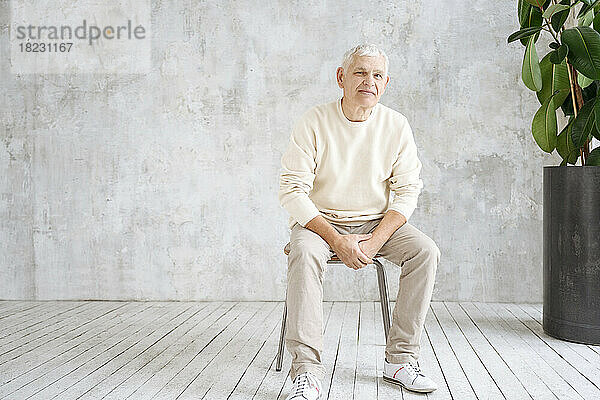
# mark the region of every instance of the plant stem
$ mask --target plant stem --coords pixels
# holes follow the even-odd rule
[[[574,114],[574,118],[576,118],[579,111],[583,105],[583,97],[581,89],[576,79],[577,75],[577,71],[569,62],[568,57],[565,58],[567,66],[568,75],[570,84],[570,88],[573,106]],[[581,160],[581,166],[585,165],[587,158],[589,154],[589,140],[586,140],[584,146],[579,148]],[[569,11],[569,18],[574,17],[571,13],[572,7],[580,1],[578,0],[571,5],[571,9]],[[564,23],[561,29],[561,34],[565,28]]]
[[[554,38],[557,43],[561,44],[558,38],[554,32],[551,28],[551,24],[550,26],[548,19],[544,18],[545,22],[546,20],[546,25],[548,28],[548,30]]]
[[[567,61],[567,67],[571,88],[571,93],[573,105],[574,115],[576,119],[578,111],[583,107],[583,96],[581,88],[577,81],[577,72],[575,68]],[[590,140],[586,140],[584,144],[580,149],[581,163],[582,167],[586,163],[590,152],[589,148],[590,144]]]
[[[579,85],[577,79],[578,71],[571,65],[573,76],[573,80],[575,83],[575,87],[576,101],[579,111],[583,107],[584,103],[582,89]],[[584,157],[582,160],[582,166],[584,158],[586,163],[587,161],[590,150],[589,151],[590,140],[586,140],[584,144],[582,149]]]

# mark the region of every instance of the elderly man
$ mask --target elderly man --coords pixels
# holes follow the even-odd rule
[[[414,391],[430,392],[438,388],[436,383],[424,375],[418,365],[421,335],[432,294],[440,252],[435,241],[407,222],[415,208],[423,184],[419,176],[422,167],[409,123],[404,115],[379,103],[389,81],[387,55],[376,46],[365,44],[348,50],[336,73],[338,86],[343,89],[343,98],[312,107],[295,123],[288,147],[281,160],[279,199],[281,206],[289,212],[291,233],[288,265],[286,346],[292,357],[290,376],[293,386],[288,399],[321,399],[321,384],[326,372],[322,364],[323,339],[322,284],[323,273],[333,250],[348,268],[357,270],[369,264],[377,253],[401,268],[399,287],[385,350],[383,379]],[[395,194],[390,201],[390,191]]]

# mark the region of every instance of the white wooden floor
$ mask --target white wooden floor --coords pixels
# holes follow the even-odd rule
[[[67,302],[0,301],[0,399],[284,399],[292,386],[288,377],[290,358],[286,351],[282,372],[274,371],[283,302],[108,302],[101,301]],[[379,304],[371,302],[326,302],[325,307],[324,363],[328,371],[324,384],[328,399],[519,399],[600,399],[600,347],[560,341],[544,334],[541,325],[541,304],[521,304],[432,302],[422,339],[421,368],[438,382],[439,389],[431,394],[415,394],[381,380],[385,344]]]

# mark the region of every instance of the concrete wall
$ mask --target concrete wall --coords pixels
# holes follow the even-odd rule
[[[539,102],[520,80],[523,47],[518,43],[506,44],[506,37],[517,28],[516,2],[472,3],[467,7],[459,0],[437,2],[434,8],[424,1],[350,2],[301,1],[261,2],[256,1],[152,2],[152,71],[146,75],[11,74],[8,53],[9,2],[0,1],[0,83],[2,93],[0,99],[0,299],[284,300],[287,261],[281,249],[288,240],[287,214],[277,203],[279,160],[286,147],[293,122],[306,108],[342,96],[334,77],[344,51],[363,40],[381,44],[389,52],[391,81],[381,102],[405,114],[411,122],[423,167],[424,190],[410,222],[434,239],[442,251],[433,300],[542,301],[542,166],[559,164],[560,158],[542,153],[531,136],[530,124]],[[377,299],[375,271],[371,268],[356,272],[339,265],[330,267],[325,276],[325,300]],[[388,263],[392,295],[396,293],[400,269]]]

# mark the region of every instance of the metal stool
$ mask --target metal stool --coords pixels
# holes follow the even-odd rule
[[[388,337],[390,325],[389,298],[387,288],[387,278],[385,270],[382,264],[377,258],[382,257],[380,254],[376,254],[373,258],[373,264],[376,267],[380,294],[380,300],[382,312],[383,323],[386,341]],[[277,356],[276,371],[281,371],[285,343],[284,342],[287,313],[287,293],[286,296],[286,304],[284,305],[284,309],[280,335],[279,347]],[[331,257],[327,262],[327,264],[344,264],[333,251]],[[289,255],[290,249],[290,243],[287,243],[284,249],[284,254]]]

